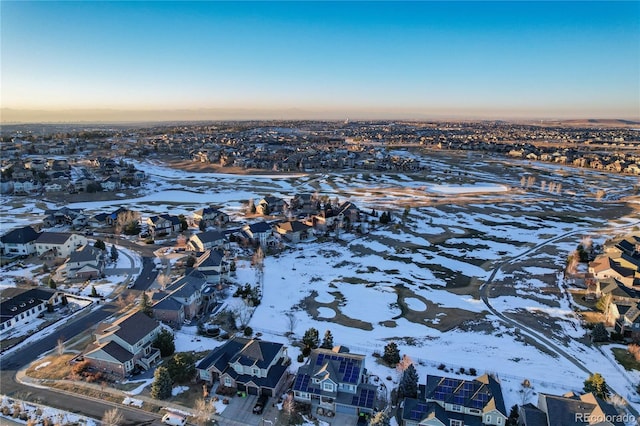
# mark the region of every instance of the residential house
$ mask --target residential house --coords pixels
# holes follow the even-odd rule
[[[202,209],[196,210],[193,214],[194,222],[199,225],[200,223],[204,221],[206,226],[214,225],[219,227],[229,222],[231,217],[227,214],[217,208],[211,206]]]
[[[417,398],[404,398],[402,405],[402,426],[454,426],[477,425],[506,425],[507,415],[500,385],[493,376],[485,374],[473,380],[427,375],[426,386],[419,386],[419,393]]]
[[[221,346],[213,350],[196,366],[198,377],[205,382],[211,384],[218,382],[223,386],[236,389],[254,395],[260,395],[275,396],[281,393],[286,383],[286,370],[290,362],[287,352],[287,347],[280,343],[270,342],[262,340],[234,337],[226,342]]]
[[[45,210],[45,214],[46,216],[43,222],[46,227],[51,227],[59,225],[70,226],[75,229],[83,228],[87,224],[88,218],[84,214],[82,209],[72,209],[65,207],[64,208],[53,210]]]
[[[121,180],[118,176],[114,175],[113,175],[106,178],[101,181],[101,186],[103,191],[114,191],[120,188],[121,186]]]
[[[202,253],[198,256],[194,265],[194,268],[204,276],[208,284],[219,284],[223,276],[229,272],[230,266],[223,252],[217,249],[210,249]]]
[[[147,218],[146,222],[148,226],[148,230],[150,235],[154,238],[167,236],[177,232],[181,232],[181,225],[179,217],[167,214],[161,214],[163,215],[152,216]]]
[[[263,215],[275,215],[283,213],[288,207],[286,201],[280,198],[271,196],[267,196],[259,201],[258,205],[256,207],[256,213]]]
[[[357,416],[364,414],[372,414],[378,386],[368,384],[366,379],[365,356],[351,353],[344,347],[336,347],[330,350],[320,348],[312,350],[307,362],[299,368],[293,385],[294,399],[302,403],[311,404],[311,413],[330,416],[337,412]]]
[[[313,195],[308,193],[301,193],[295,195],[291,200],[290,206],[292,210],[297,210],[310,209],[315,208],[315,200]]]
[[[34,288],[26,290],[22,288],[5,288],[0,294],[0,334],[8,333],[17,328],[32,321],[39,315],[65,302],[64,293],[46,288]]]
[[[155,363],[160,360],[160,351],[152,346],[162,328],[159,322],[149,317],[140,311],[135,310],[111,322],[106,321],[99,324],[94,334],[95,342],[90,345],[83,354],[93,368],[97,369],[121,378],[128,376],[136,366],[148,369]]]
[[[623,266],[620,262],[613,259],[607,255],[600,255],[593,261],[589,263],[588,272],[598,279],[614,278],[621,282],[625,285],[631,287],[636,285],[640,286],[636,279],[640,279],[640,273],[632,268]]]
[[[537,406],[528,403],[519,409],[518,426],[585,426],[589,425],[606,426],[625,426],[624,416],[618,412],[613,405],[597,397],[592,393],[577,395],[570,393],[564,396],[559,396],[539,393]]]
[[[269,223],[265,222],[258,222],[253,224],[245,225],[242,229],[240,238],[244,240],[254,244],[258,244],[263,247],[266,247],[269,243],[269,239],[273,236],[273,231],[272,227]]]
[[[116,228],[122,228],[131,222],[135,222],[139,221],[140,215],[138,212],[132,211],[124,207],[120,207],[105,217],[105,224],[108,226],[112,226]]]
[[[27,256],[36,253],[36,241],[40,235],[33,227],[29,226],[18,228],[12,230],[0,237],[0,251],[4,254],[22,255]]]
[[[627,302],[625,301],[612,301],[609,306],[607,314],[607,318],[608,324],[613,324],[616,332],[621,334],[624,338],[631,339],[635,341],[640,341],[640,301]]]
[[[82,246],[87,244],[87,239],[82,235],[73,233],[59,232],[42,232],[36,241],[36,252],[38,256],[49,259],[63,259],[69,257],[71,252]]]
[[[103,276],[105,264],[105,251],[91,246],[87,244],[76,250],[71,252],[66,262],[58,268],[56,272],[62,279],[79,280],[86,280],[98,278]]]
[[[208,231],[200,233],[194,235],[189,238],[188,245],[192,250],[197,251],[205,251],[211,249],[218,248],[222,248],[225,244],[226,240],[225,236],[221,233],[217,231]]]
[[[207,285],[207,282],[201,274],[196,274],[192,273],[176,280],[164,289],[158,291],[153,294],[152,299],[154,303],[152,308],[154,318],[173,325],[182,325],[185,319],[190,320],[197,316],[203,304],[203,297],[202,292]]]
[[[338,217],[342,219],[344,224],[354,224],[360,221],[360,210],[352,202],[348,201],[342,204],[337,210],[338,214]]]
[[[275,225],[275,229],[276,233],[280,235],[286,240],[293,243],[297,243],[308,238],[312,229],[312,227],[302,222],[295,220],[297,221],[290,221],[278,223]]]

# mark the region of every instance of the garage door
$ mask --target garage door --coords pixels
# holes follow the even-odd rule
[[[351,415],[355,416],[359,413],[356,407],[337,404],[336,403],[335,408],[335,409],[337,413],[342,413]]]
[[[257,387],[249,386],[248,385],[247,390],[250,395],[258,395],[258,389]]]

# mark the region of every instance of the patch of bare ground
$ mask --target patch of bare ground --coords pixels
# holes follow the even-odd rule
[[[72,366],[71,361],[78,355],[74,354],[67,354],[59,355],[50,355],[36,361],[29,366],[25,372],[26,375],[31,378],[47,380],[61,380],[66,378],[71,375]]]
[[[341,304],[344,304],[344,296],[338,291],[328,293],[334,296],[334,301],[327,303],[321,303],[315,300],[318,295],[317,291],[313,290],[310,294],[301,301],[300,306],[301,308],[306,310],[313,319],[321,321],[333,322],[348,327],[355,328],[369,331],[373,331],[373,325],[370,323],[346,316],[342,313],[340,308]],[[318,308],[323,307],[331,309],[335,312],[335,316],[331,318],[322,317],[318,309]]]
[[[397,303],[402,313],[392,319],[404,318],[409,321],[434,328],[440,331],[445,332],[460,326],[467,321],[477,322],[485,319],[485,313],[477,313],[455,308],[446,308],[438,306],[422,296],[417,294],[411,289],[401,285],[394,286],[398,297]],[[406,298],[413,298],[419,300],[426,305],[426,309],[418,311],[409,308],[406,302]]]
[[[567,336],[562,328],[558,323],[559,319],[551,317],[546,313],[536,310],[531,311],[523,309],[516,309],[516,310],[504,313],[506,316],[511,318],[529,328],[536,330],[547,337],[549,337],[566,344],[576,339]]]

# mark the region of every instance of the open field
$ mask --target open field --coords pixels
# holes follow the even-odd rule
[[[135,164],[149,175],[149,181],[138,195],[121,194],[116,200],[94,200],[68,204],[95,214],[125,206],[142,212],[143,217],[157,213],[186,214],[210,204],[218,205],[238,222],[244,222],[246,200],[256,201],[269,194],[289,199],[297,193],[314,193],[355,203],[365,214],[367,232],[360,234],[342,232],[337,239],[332,237],[302,243],[278,253],[266,253],[262,303],[254,312],[250,325],[267,338],[281,339],[290,327],[285,313],[295,317],[294,335],[302,335],[308,327],[332,331],[336,343],[346,343],[355,351],[380,353],[388,340],[397,340],[402,351],[427,366],[442,360],[454,365],[550,383],[565,383],[557,392],[580,388],[585,376],[574,365],[534,348],[518,330],[505,326],[492,315],[479,297],[479,289],[497,266],[546,240],[565,234],[565,239],[546,245],[504,265],[496,276],[489,294],[493,307],[537,329],[561,345],[565,345],[607,377],[619,373],[594,349],[588,346],[570,294],[564,289],[561,275],[567,256],[586,235],[598,241],[629,230],[638,222],[638,200],[633,198],[633,186],[638,184],[637,178],[539,163],[516,163],[475,154],[450,156],[437,154],[421,158],[426,171],[419,173],[355,172],[338,174],[234,174],[186,172],[149,162]],[[19,199],[14,207],[8,204],[0,207],[17,226],[42,217],[42,208],[60,205],[48,200],[38,203]],[[236,279],[241,283],[256,284],[256,274],[247,261],[239,261]],[[377,218],[366,213],[391,211],[393,224],[380,225]],[[397,155],[415,155],[408,151],[399,151]],[[515,403],[513,396],[506,402]]]

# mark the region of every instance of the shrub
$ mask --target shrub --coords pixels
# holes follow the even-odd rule
[[[437,368],[439,369],[437,370],[444,370],[446,366],[444,364],[440,364]]]
[[[86,361],[81,361],[74,364],[71,370],[72,375],[80,375],[86,371],[89,367],[89,361],[84,360]]]
[[[477,372],[475,368],[470,368],[469,370],[469,374],[473,376],[476,376],[477,374]]]
[[[304,362],[304,356],[303,354],[299,354],[297,358],[297,361],[301,363],[302,362]]]

